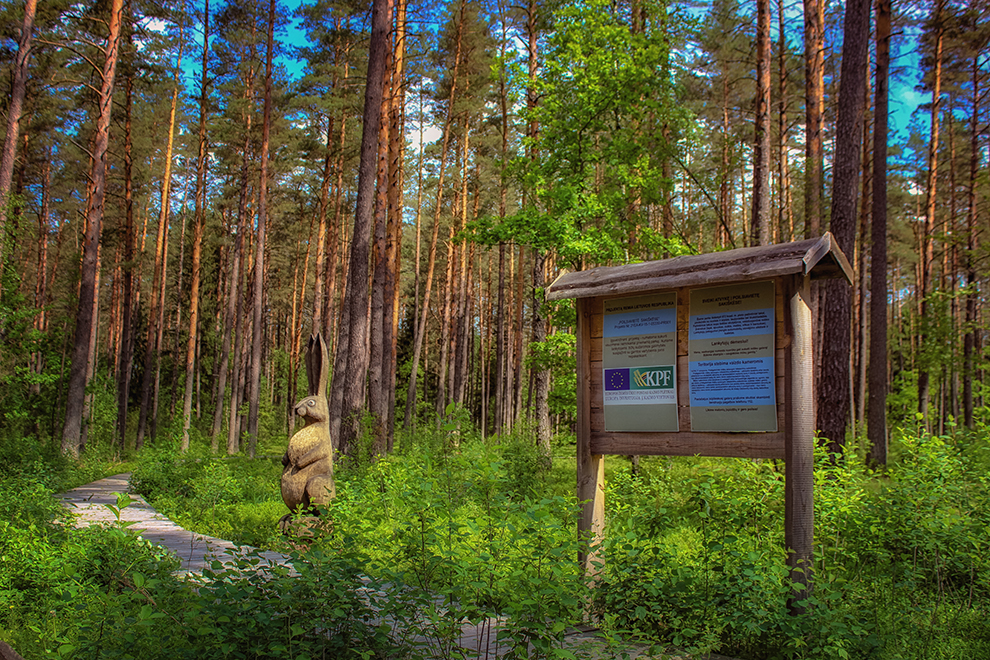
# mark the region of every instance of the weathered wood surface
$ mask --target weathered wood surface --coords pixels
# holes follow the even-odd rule
[[[814,332],[810,307],[810,280],[838,276],[852,282],[852,267],[829,233],[819,239],[772,246],[745,249],[564,274],[547,289],[548,300],[576,298],[578,314],[577,361],[578,416],[577,435],[578,496],[583,505],[578,534],[587,541],[597,538],[604,525],[602,455],[702,455],[707,456],[784,458],[786,465],[785,492],[785,540],[792,581],[804,587],[795,592],[790,604],[793,612],[802,610],[799,604],[810,592],[812,582],[814,517]],[[775,282],[775,376],[777,432],[699,433],[691,432],[689,373],[690,290],[725,284],[753,283],[769,279]],[[604,301],[645,292],[677,292],[677,396],[679,432],[608,432],[604,430],[603,379],[603,345]]]
[[[130,523],[129,528],[139,533],[143,538],[168,550],[179,558],[181,564],[178,572],[182,574],[199,573],[217,560],[224,562],[234,561],[238,546],[232,542],[192,532],[184,529],[154,509],[139,494],[130,494],[131,503],[120,512],[122,522]],[[116,524],[116,518],[106,505],[117,505],[116,493],[128,493],[130,473],[123,473],[102,479],[71,490],[58,496],[63,506],[75,514],[74,525],[79,528],[95,524]],[[263,552],[262,556],[276,563],[286,563],[288,556],[274,552]]]
[[[604,432],[592,434],[590,443],[592,452],[597,454],[699,456],[750,458],[784,458],[784,433],[731,433],[695,432],[688,435],[680,433]]]
[[[579,536],[591,547],[599,540],[604,529],[604,462],[602,453],[593,451],[591,440],[592,436],[592,379],[595,371],[589,359],[593,328],[591,300],[584,299],[577,302],[578,326],[577,349],[577,406],[578,410],[577,441],[577,497],[582,507],[578,526]],[[583,551],[579,558],[587,575],[594,573],[594,557]],[[601,326],[599,322],[598,329],[600,346]],[[601,376],[599,367],[599,381]]]
[[[794,593],[792,599],[792,611],[802,611],[793,604],[804,600],[808,594],[812,580],[814,524],[814,483],[813,462],[815,425],[813,380],[814,346],[809,278],[796,279],[789,291],[790,322],[793,341],[787,374],[788,395],[793,404],[786,408],[785,480],[785,545],[788,551],[787,562],[792,569],[790,580],[805,587]]]
[[[619,295],[652,291],[662,291],[685,287],[711,286],[733,282],[749,282],[793,275],[810,275],[813,279],[839,277],[844,277],[851,282],[853,271],[846,258],[836,245],[831,233],[826,233],[820,238],[790,243],[738,249],[701,255],[687,255],[659,261],[594,269],[562,274],[547,290],[547,300]]]

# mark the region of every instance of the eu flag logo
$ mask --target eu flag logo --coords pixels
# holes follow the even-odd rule
[[[620,368],[618,369],[606,369],[604,375],[605,390],[610,391],[630,390],[630,370],[627,368]]]

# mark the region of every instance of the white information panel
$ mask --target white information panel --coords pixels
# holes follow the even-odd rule
[[[775,294],[773,281],[693,289],[690,294],[689,340],[689,381],[691,422],[692,430],[718,432],[777,431],[774,354]]]

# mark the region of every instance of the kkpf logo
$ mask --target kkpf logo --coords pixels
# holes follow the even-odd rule
[[[666,366],[664,367],[649,367],[634,369],[631,374],[635,389],[668,389],[673,387],[674,370],[672,366]]]

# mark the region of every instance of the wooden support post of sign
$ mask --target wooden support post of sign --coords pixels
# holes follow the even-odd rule
[[[792,612],[798,613],[804,610],[802,603],[810,595],[811,575],[813,564],[813,542],[814,520],[813,488],[814,484],[813,465],[815,421],[814,410],[814,352],[812,316],[810,306],[810,280],[808,276],[792,278],[789,305],[791,343],[786,384],[788,389],[787,398],[791,403],[786,409],[785,466],[785,542],[787,549],[787,562],[791,570],[790,580],[802,588],[796,588],[788,604]]]
[[[809,303],[810,279],[840,277],[852,282],[852,268],[828,232],[821,238],[786,244],[737,249],[714,254],[682,256],[666,260],[564,273],[547,290],[547,300],[577,298],[577,496],[582,508],[577,530],[583,547],[579,557],[586,574],[596,574],[595,547],[604,530],[604,454],[674,455],[785,459],[785,539],[792,582],[797,585],[789,603],[792,612],[800,612],[812,586],[814,509],[813,500],[814,401],[813,330]],[[676,357],[659,352],[624,371],[650,374],[659,369],[675,370],[674,395],[676,420],[673,425],[669,407],[629,413],[618,410],[616,391],[631,389],[621,375],[606,382],[605,370],[614,375],[631,364],[611,364],[626,339],[618,339],[618,318],[628,309],[655,311],[635,312],[624,336],[646,336],[639,347],[649,354],[653,346],[676,344]],[[702,395],[713,396],[710,375],[705,385],[704,369],[718,362],[726,377],[749,383],[750,374],[738,375],[748,356],[763,357],[763,373],[772,366],[773,380],[762,384],[761,402],[774,392],[772,413],[759,412],[758,422],[736,411],[765,411],[771,404],[761,403],[700,403]],[[715,330],[722,340],[700,349],[690,338],[691,321],[730,312],[741,300],[761,300],[755,312],[771,318],[763,333],[755,332],[748,317]],[[619,425],[637,419],[633,430],[612,430],[606,420],[604,389],[609,389],[613,414],[620,413]],[[758,334],[756,353],[731,348]],[[658,335],[638,328],[665,324],[677,326]],[[692,374],[697,368],[699,404],[692,399]],[[638,380],[634,389],[657,387],[653,381]],[[664,316],[655,310],[674,304],[675,313]],[[724,388],[729,399],[743,387]],[[701,290],[719,291],[706,300]],[[613,334],[604,332],[605,317]],[[604,357],[607,336],[610,357]],[[723,396],[716,386],[714,396]]]
[[[600,538],[604,525],[604,465],[603,454],[592,452],[591,441],[591,379],[592,373],[591,354],[592,306],[590,299],[582,298],[577,301],[578,333],[576,338],[577,362],[577,407],[579,411],[577,425],[577,497],[582,506],[578,527],[582,548],[579,559],[586,575],[593,575],[597,572],[594,551],[594,547]]]

